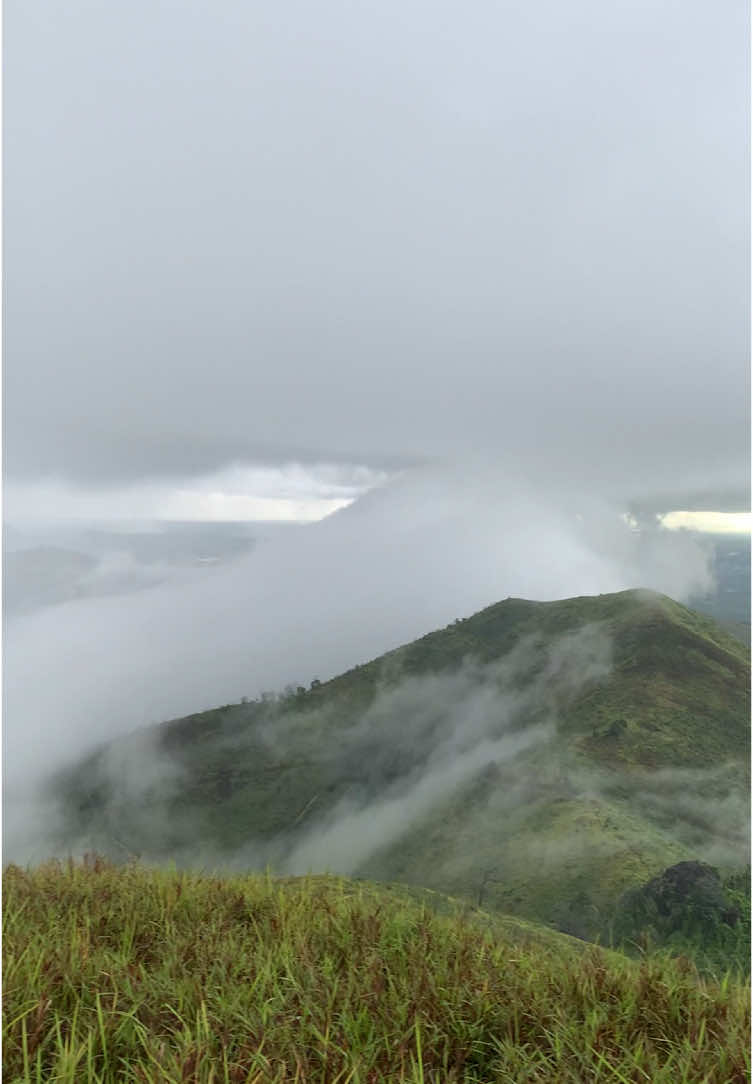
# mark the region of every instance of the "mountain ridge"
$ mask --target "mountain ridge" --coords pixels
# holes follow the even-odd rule
[[[488,907],[546,923],[580,936],[597,937],[620,895],[680,861],[701,858],[731,869],[746,862],[750,666],[745,647],[708,618],[652,591],[634,590],[553,602],[506,599],[333,678],[285,693],[164,722],[134,738],[94,755],[65,782],[67,839],[110,853],[114,837],[120,851],[235,868],[270,867],[294,874],[317,870],[409,883],[473,899],[484,892]],[[135,779],[147,763],[155,773],[153,785]]]

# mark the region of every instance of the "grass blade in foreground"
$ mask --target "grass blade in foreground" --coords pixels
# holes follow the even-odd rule
[[[519,921],[435,913],[400,889],[320,877],[278,881],[265,877],[217,878],[110,865],[94,860],[83,866],[50,864],[29,873],[10,866],[4,874],[4,1078],[9,1081],[166,1082],[438,1082],[631,1082],[737,1084],[749,1080],[750,1031],[747,988],[734,980],[721,985],[701,980],[691,965],[654,958],[638,963]]]

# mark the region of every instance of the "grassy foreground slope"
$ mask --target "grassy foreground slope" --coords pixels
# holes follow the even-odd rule
[[[93,756],[65,783],[66,839],[115,856],[126,851],[152,858],[302,872],[327,869],[387,881],[405,881],[472,899],[488,908],[530,917],[586,938],[602,937],[619,896],[679,862],[699,858],[729,870],[746,864],[748,853],[749,652],[710,619],[653,592],[628,592],[547,603],[508,599],[325,683],[172,721]]]
[[[472,922],[453,901],[417,902],[406,889],[325,878],[214,877],[109,865],[96,859],[83,866],[50,864],[30,872],[8,866],[3,877],[3,1076],[6,1081],[151,1082],[375,1084],[379,1081],[573,1084],[627,1082],[743,1084],[750,1075],[750,1029],[747,990],[730,977],[719,983],[701,980],[688,962],[651,959],[638,963],[523,922],[480,915]]]

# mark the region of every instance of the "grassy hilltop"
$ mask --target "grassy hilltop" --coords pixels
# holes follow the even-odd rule
[[[4,873],[3,916],[4,1080],[103,1084],[163,1084],[180,1081],[201,1084],[377,1084],[381,1081],[486,1084],[569,1084],[625,1082],[740,1084],[750,1079],[750,1036],[747,989],[729,975],[720,982],[701,979],[689,962],[652,957],[639,963],[529,923],[468,910],[456,901],[399,886],[363,884],[334,878],[213,877],[124,866],[117,869],[98,860],[81,865],[47,865],[29,873],[10,866]]]
[[[98,752],[59,783],[65,806],[59,845],[206,867],[263,868],[292,873],[327,870],[384,881],[410,883],[471,900],[486,909],[527,917],[587,939],[608,940],[619,901],[677,863],[702,860],[729,878],[748,861],[749,654],[745,646],[708,619],[660,595],[641,590],[547,603],[508,599],[329,681],[165,723]],[[744,920],[715,933],[722,956],[747,936]]]

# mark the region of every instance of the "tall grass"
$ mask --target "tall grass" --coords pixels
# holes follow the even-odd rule
[[[750,1079],[749,1013],[746,987],[727,975],[720,983],[702,980],[689,962],[647,959],[639,963],[556,935],[519,937],[510,925],[482,929],[460,916],[440,915],[396,892],[331,878],[218,877],[111,865],[92,858],[81,864],[49,864],[29,872],[10,866],[4,873],[3,916],[4,1081],[168,1082],[370,1084],[374,1082],[628,1082],[734,1084]]]

